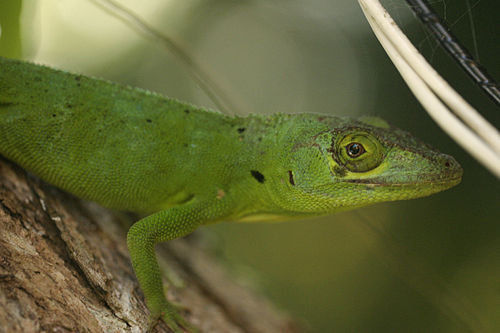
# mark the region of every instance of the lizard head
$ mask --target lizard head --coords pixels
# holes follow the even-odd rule
[[[280,199],[281,206],[297,212],[320,214],[349,209],[379,202],[418,198],[442,191],[456,185],[461,181],[462,169],[453,157],[440,153],[406,132],[390,126],[380,118],[366,118],[356,121],[349,119],[326,117],[320,117],[320,122],[327,125],[328,130],[321,130],[312,135],[308,133],[307,138],[295,143],[291,148],[287,180],[282,182],[288,187],[287,191],[280,191],[288,194]]]

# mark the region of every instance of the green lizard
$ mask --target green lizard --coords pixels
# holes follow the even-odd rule
[[[149,214],[134,224],[128,233],[127,241],[133,266],[150,312],[152,324],[161,317],[174,332],[181,332],[187,324],[166,299],[154,250],[155,244],[187,235],[200,226],[222,221],[260,221],[283,220],[328,214],[380,202],[423,197],[449,188],[461,182],[462,169],[452,157],[437,152],[402,130],[391,127],[381,119],[370,117],[357,120],[316,114],[278,114],[267,116],[232,117],[203,109],[149,92],[21,61],[0,58],[0,153],[49,182],[82,198],[95,201],[107,207]]]

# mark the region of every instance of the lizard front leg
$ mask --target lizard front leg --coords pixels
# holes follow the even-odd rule
[[[188,203],[165,210],[146,217],[135,223],[130,229],[127,236],[127,242],[134,270],[146,299],[146,303],[150,313],[150,325],[154,326],[158,319],[163,319],[168,326],[175,332],[183,332],[181,326],[187,329],[192,329],[189,325],[177,312],[175,306],[168,302],[164,293],[161,274],[154,250],[156,244],[184,236],[192,232],[199,226],[222,218],[227,215],[228,208],[220,201],[199,202],[195,199]]]

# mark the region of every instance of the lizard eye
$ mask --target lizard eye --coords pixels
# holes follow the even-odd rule
[[[353,172],[365,172],[375,168],[381,164],[385,156],[385,149],[377,138],[369,132],[355,129],[347,132],[340,136],[338,140],[335,143],[334,156],[333,156],[336,161],[347,169]]]
[[[360,143],[354,142],[352,142],[346,146],[346,150],[347,154],[348,155],[353,158],[355,158],[361,156],[365,151],[364,147]]]

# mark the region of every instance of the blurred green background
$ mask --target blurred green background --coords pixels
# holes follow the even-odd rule
[[[150,24],[177,40],[204,66],[242,112],[315,112],[354,116],[365,114],[380,116],[457,158],[465,170],[463,184],[448,191],[424,199],[384,204],[318,219],[275,224],[221,224],[205,229],[217,252],[236,277],[259,288],[312,332],[500,332],[500,183],[442,132],[419,106],[389,61],[370,30],[356,2],[352,0],[273,0],[172,0],[139,2],[121,1]],[[152,90],[202,106],[215,107],[178,63],[158,42],[148,41],[90,1],[0,1],[0,55],[27,59]],[[447,18],[456,33],[472,51],[476,42],[481,61],[495,78],[500,78],[500,40],[498,16],[500,1],[476,1],[469,16],[466,0],[451,2],[433,1],[436,9]],[[482,94],[424,31],[401,1],[386,1],[389,10],[440,73],[483,114],[498,127],[500,123],[499,109]]]

